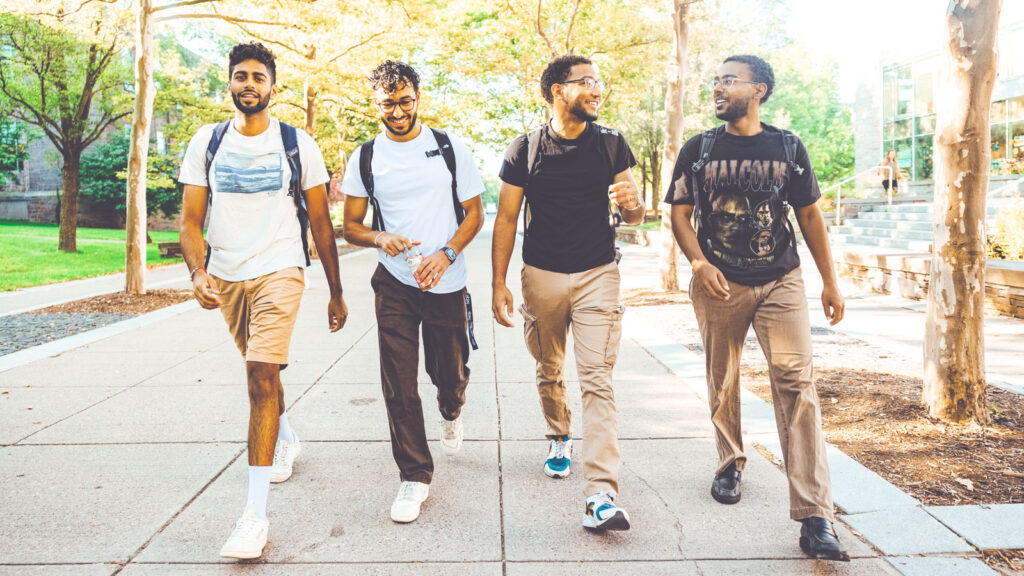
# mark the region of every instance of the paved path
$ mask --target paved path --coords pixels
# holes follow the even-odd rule
[[[705,402],[677,376],[632,340],[623,341],[616,374],[623,462],[620,503],[631,512],[634,530],[597,536],[580,529],[582,473],[578,460],[569,479],[553,482],[540,471],[546,449],[531,360],[523,344],[520,327],[506,330],[489,321],[489,239],[483,234],[469,250],[480,350],[471,357],[472,377],[465,414],[467,442],[458,456],[447,458],[433,444],[437,469],[430,497],[418,522],[400,527],[389,520],[388,510],[399,481],[390,452],[387,423],[380,391],[370,276],[376,256],[368,250],[345,259],[341,265],[351,317],[344,331],[330,336],[325,329],[326,285],[319,270],[313,268],[293,341],[292,364],[283,374],[291,420],[305,447],[292,479],[270,491],[271,540],[261,564],[244,572],[256,574],[444,574],[448,575],[643,574],[897,574],[889,563],[840,523],[839,532],[855,560],[847,565],[806,560],[797,545],[798,524],[788,520],[786,477],[768,461],[751,451],[742,503],[727,507],[715,503],[707,494],[716,456]],[[0,373],[0,459],[0,574],[234,574],[241,570],[216,555],[245,502],[245,437],[248,412],[242,364],[218,314],[190,308],[182,314]],[[434,395],[421,367],[421,390],[431,438],[437,437]],[[628,283],[650,282],[654,274],[644,267],[644,252],[633,250]],[[573,366],[567,370],[579,437],[579,394]]]

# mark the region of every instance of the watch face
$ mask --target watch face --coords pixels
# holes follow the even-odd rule
[[[457,256],[456,252],[451,248],[447,248],[447,247],[443,250],[450,262],[452,263],[456,260]]]

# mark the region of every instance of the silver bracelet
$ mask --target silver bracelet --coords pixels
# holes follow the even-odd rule
[[[381,235],[383,235],[384,231],[380,231],[373,241],[374,245],[380,247],[380,246],[377,241],[378,241]]]

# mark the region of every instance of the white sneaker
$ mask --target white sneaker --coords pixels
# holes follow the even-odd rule
[[[582,522],[584,528],[593,532],[601,532],[607,530],[629,530],[630,526],[628,513],[623,509],[616,506],[614,500],[618,494],[613,490],[606,490],[593,495],[586,499],[584,516]]]
[[[550,441],[549,453],[544,465],[544,473],[551,478],[564,478],[570,475],[571,471],[572,443],[571,437],[567,436],[559,436]]]
[[[242,516],[237,522],[234,530],[220,551],[221,557],[241,559],[252,559],[260,557],[267,540],[269,525],[268,520],[261,517],[247,507]]]
[[[460,450],[463,440],[463,427],[461,415],[452,421],[441,419],[441,435],[440,439],[442,448],[445,454],[449,456],[453,456]]]
[[[271,477],[270,482],[275,483],[284,482],[290,478],[293,472],[293,465],[301,450],[301,445],[296,436],[294,444],[279,439],[276,444],[275,449]]]
[[[429,485],[423,483],[406,481],[401,484],[399,491],[392,505],[390,514],[393,521],[400,523],[408,523],[417,519],[420,513],[421,504],[427,499],[429,491]]]

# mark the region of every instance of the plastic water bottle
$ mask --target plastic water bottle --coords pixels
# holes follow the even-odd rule
[[[406,263],[410,270],[415,275],[423,260],[423,256],[418,248],[413,247],[408,249],[405,251],[406,255],[405,259]]]

